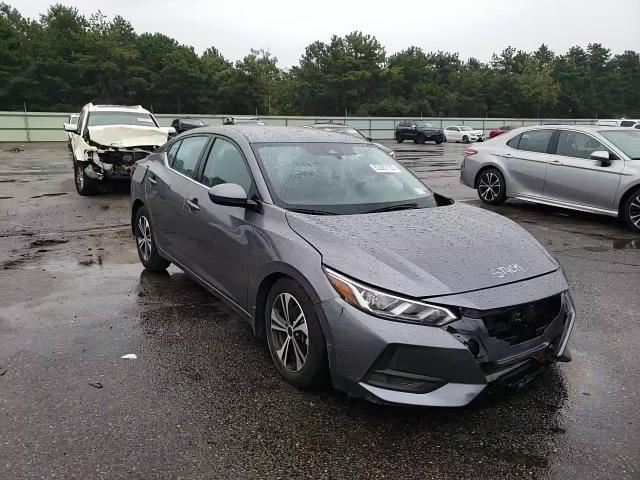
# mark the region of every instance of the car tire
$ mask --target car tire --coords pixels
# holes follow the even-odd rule
[[[85,173],[86,163],[74,160],[74,182],[78,193],[83,196],[87,196],[96,194],[98,190],[98,180],[91,178]]]
[[[305,291],[298,283],[289,278],[281,278],[274,284],[268,295],[265,307],[265,328],[268,346],[274,363],[280,374],[291,384],[302,389],[311,389],[320,387],[327,383],[328,371],[326,341],[312,303]]]
[[[438,145],[441,144],[442,144],[444,140],[443,139],[439,139],[434,142]]]
[[[627,198],[622,207],[622,216],[625,222],[630,229],[636,232],[640,232],[640,189],[636,189]]]
[[[506,183],[503,175],[497,168],[488,168],[480,173],[477,182],[477,189],[478,195],[481,201],[488,204],[498,204],[503,203],[506,199]]]
[[[426,140],[424,136],[425,135],[417,135],[415,139],[415,143],[422,144],[424,144]]]
[[[158,251],[154,238],[151,222],[151,218],[145,206],[141,206],[136,212],[134,227],[134,234],[136,241],[136,246],[140,260],[146,270],[154,272],[161,272],[166,270],[169,266],[170,262],[161,256]]]
[[[467,144],[469,143],[469,139],[468,136],[464,135],[462,139],[462,143]]]
[[[400,133],[396,133],[396,134],[395,138],[397,143],[399,144],[403,143],[404,139]]]

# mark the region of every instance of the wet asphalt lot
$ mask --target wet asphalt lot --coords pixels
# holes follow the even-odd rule
[[[493,385],[465,409],[413,408],[373,405],[328,389],[305,393],[287,385],[277,374],[265,346],[254,340],[249,327],[222,303],[172,266],[167,275],[145,273],[139,264],[129,228],[128,191],[126,185],[87,199],[74,191],[70,158],[63,144],[34,144],[17,153],[6,151],[14,145],[0,144],[0,479],[61,478],[177,478],[193,479],[216,478],[554,478],[640,478],[640,355],[640,237],[624,229],[615,219],[514,202],[491,208],[523,225],[561,261],[572,287],[580,316],[571,341],[574,362],[556,366],[523,390],[513,392]],[[403,144],[396,147],[399,159],[439,193],[479,206],[475,192],[458,184],[458,168],[464,145]],[[136,361],[119,358],[129,352],[137,355]]]

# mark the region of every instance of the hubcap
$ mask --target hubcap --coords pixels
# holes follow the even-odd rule
[[[635,226],[635,227],[640,229],[640,195],[638,195],[631,203],[629,210],[629,213],[631,221]]]
[[[302,308],[294,296],[288,293],[282,293],[275,298],[271,310],[271,336],[276,355],[281,365],[293,372],[298,372],[304,367],[308,353],[309,343],[307,322]]]
[[[495,199],[499,196],[500,190],[500,181],[498,177],[493,172],[489,172],[482,175],[479,184],[479,191],[481,198],[487,201],[491,201]]]
[[[151,234],[150,225],[145,216],[141,216],[138,223],[138,235],[136,236],[138,249],[142,255],[144,260],[147,261],[150,259],[151,253]]]

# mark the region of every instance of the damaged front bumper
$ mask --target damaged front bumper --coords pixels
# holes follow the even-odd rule
[[[138,161],[147,157],[157,147],[146,147],[121,149],[113,148],[105,148],[97,146],[92,146],[90,150],[86,150],[84,160],[87,164],[84,169],[88,177],[99,180],[108,179],[130,179],[132,167]]]
[[[317,309],[320,319],[326,326],[332,381],[336,388],[374,402],[429,406],[464,406],[476,397],[490,382],[500,381],[510,386],[520,386],[530,381],[543,368],[553,362],[571,360],[567,345],[575,319],[575,310],[569,293],[565,292],[529,304],[486,311],[461,310],[460,319],[441,328],[395,322],[367,315],[338,298],[322,302]]]

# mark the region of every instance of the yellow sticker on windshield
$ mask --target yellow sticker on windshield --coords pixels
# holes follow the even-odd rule
[[[391,164],[369,164],[369,165],[375,172],[380,173],[400,173],[400,170],[397,165]]]

